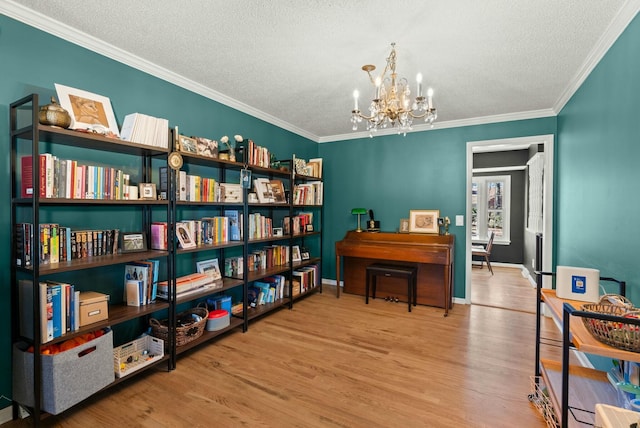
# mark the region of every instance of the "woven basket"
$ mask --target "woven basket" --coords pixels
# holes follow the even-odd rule
[[[182,346],[198,338],[203,334],[207,320],[208,314],[208,309],[201,307],[196,307],[180,313],[177,315],[176,336],[176,346]],[[150,323],[152,330],[152,336],[162,339],[168,344],[168,320],[159,321],[155,318],[151,318]],[[195,321],[191,315],[196,315],[200,317],[200,321]]]
[[[595,338],[601,342],[620,349],[635,352],[640,352],[640,326],[627,323],[623,321],[608,321],[591,318],[581,317],[586,328]],[[615,295],[604,295],[598,303],[583,304],[581,308],[583,311],[622,317],[636,318],[640,318],[640,309],[633,307],[632,303],[623,296]]]

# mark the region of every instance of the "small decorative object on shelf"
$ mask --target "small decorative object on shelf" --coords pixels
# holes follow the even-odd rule
[[[148,200],[156,200],[157,198],[156,187],[156,183],[139,183],[139,199]]]
[[[219,158],[223,160],[228,160],[232,162],[235,162],[236,158],[235,157],[235,153],[234,149],[229,143],[229,137],[225,135],[220,140],[220,142],[226,146],[228,151],[228,153],[221,153],[219,154]]]
[[[46,125],[60,127],[65,129],[69,127],[71,123],[71,118],[68,112],[57,103],[54,97],[51,97],[51,103],[40,107],[39,114],[39,123]]]
[[[183,163],[183,159],[179,152],[172,152],[168,157],[168,163],[171,168],[175,170],[179,170],[182,167]]]
[[[122,241],[121,248],[123,253],[143,251],[147,250],[145,237],[144,233],[135,232],[137,233],[121,233]]]

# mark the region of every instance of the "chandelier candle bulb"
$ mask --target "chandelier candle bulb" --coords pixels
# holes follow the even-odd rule
[[[432,100],[433,94],[433,89],[431,88],[429,88],[427,92],[428,102],[428,108],[431,109],[433,108]]]
[[[381,81],[381,79],[378,75],[375,80],[376,91],[375,94],[375,99],[380,99]]]
[[[421,97],[422,95],[422,74],[420,73],[418,73],[416,77],[417,85],[417,97]]]
[[[358,100],[359,94],[358,90],[354,90],[353,94],[354,100],[354,110],[357,111],[358,111]]]

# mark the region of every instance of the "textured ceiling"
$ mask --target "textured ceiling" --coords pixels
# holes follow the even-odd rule
[[[361,66],[374,63],[381,71],[391,42],[397,42],[398,74],[413,82],[418,71],[424,75],[424,85],[433,87],[438,116],[436,128],[519,118],[549,116],[557,112],[598,59],[638,11],[639,0],[480,0],[435,1],[321,0],[192,0],[185,2],[162,0],[28,0],[0,1],[0,12],[92,49],[319,142],[363,136],[352,132],[349,120],[354,88],[365,96],[374,92]],[[427,129],[423,124],[413,129]]]

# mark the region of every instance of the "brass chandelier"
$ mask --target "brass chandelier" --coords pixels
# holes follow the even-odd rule
[[[433,104],[433,88],[428,88],[426,98],[422,92],[422,76],[419,72],[416,78],[417,84],[417,91],[415,99],[411,101],[411,91],[407,79],[403,78],[398,79],[396,71],[396,56],[395,43],[391,43],[391,53],[386,59],[386,65],[381,75],[374,78],[371,73],[377,68],[373,65],[365,65],[361,68],[366,72],[375,88],[375,96],[369,107],[370,116],[365,115],[359,110],[358,103],[359,93],[356,89],[353,94],[354,98],[354,106],[351,117],[354,131],[358,129],[358,124],[364,120],[371,137],[378,129],[397,128],[399,134],[412,130],[413,119],[423,119],[432,126],[437,117],[437,111]]]

